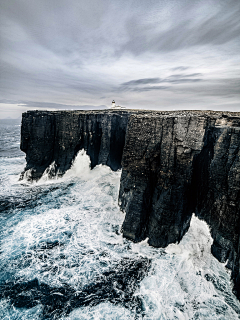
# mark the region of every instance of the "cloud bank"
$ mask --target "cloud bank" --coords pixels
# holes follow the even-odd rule
[[[0,117],[19,115],[28,108],[42,108],[53,109],[100,108],[109,107],[113,98],[118,104],[132,108],[149,108],[166,110],[175,109],[204,109],[240,111],[240,0],[193,0],[140,0],[136,1],[84,0],[34,0],[0,1],[0,100]]]

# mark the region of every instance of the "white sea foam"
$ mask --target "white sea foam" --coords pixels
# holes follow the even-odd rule
[[[80,308],[73,311],[68,317],[64,318],[66,320],[119,320],[133,320],[137,319],[135,317],[130,311],[123,307],[113,305],[110,303],[100,303],[100,304],[94,307]]]
[[[80,177],[83,179],[84,177],[86,181],[88,179],[90,174],[91,174],[90,165],[91,164],[89,156],[87,156],[86,152],[83,148],[82,150],[80,150],[74,160],[73,164],[69,170],[65,173],[64,178],[66,179],[74,177]]]
[[[139,293],[143,297],[145,306],[151,316],[145,318],[148,319],[232,319],[238,319],[239,315],[235,312],[239,309],[239,303],[235,297],[231,296],[231,307],[226,303],[226,299],[229,303],[229,298],[231,290],[230,277],[226,271],[224,265],[220,263],[212,256],[210,251],[212,240],[209,229],[206,223],[200,220],[193,215],[190,228],[179,244],[171,244],[165,250],[166,254],[159,254],[155,250],[155,256],[149,276],[142,281]],[[211,279],[215,281],[209,281]]]
[[[37,182],[33,181],[32,183],[37,185],[52,184],[69,181],[69,180],[79,178],[83,181],[92,180],[96,180],[101,177],[102,174],[107,173],[111,174],[111,169],[107,166],[97,165],[92,171],[90,167],[91,162],[89,157],[84,149],[81,149],[78,153],[73,162],[71,167],[67,170],[63,176],[59,176],[59,172],[56,170],[56,166],[55,161],[51,163],[49,167],[46,168],[41,178]],[[28,176],[31,175],[31,172],[26,171],[26,182],[28,182]],[[54,173],[56,173],[55,175],[54,177]]]
[[[27,281],[36,278],[42,283],[60,287],[66,283],[77,290],[92,281],[97,276],[110,269],[125,257],[136,259],[141,256],[150,258],[152,262],[149,274],[141,281],[139,289],[135,294],[141,297],[145,311],[143,318],[151,320],[158,319],[238,319],[240,310],[240,304],[232,293],[230,277],[223,264],[219,263],[211,254],[210,250],[212,241],[208,227],[206,223],[193,216],[190,228],[179,244],[172,244],[164,249],[157,249],[149,246],[146,239],[140,243],[133,243],[123,238],[120,231],[124,216],[117,204],[121,172],[112,172],[109,167],[99,165],[90,171],[89,158],[84,151],[80,151],[73,164],[63,177],[50,180],[46,177],[32,185],[18,185],[18,191],[22,189],[22,196],[25,200],[25,193],[29,194],[25,208],[14,209],[13,214],[3,221],[0,234],[1,240],[1,255],[0,266],[2,280],[13,276]],[[72,320],[79,319],[134,319],[135,315],[129,310],[120,305],[116,305],[106,302],[93,307],[84,307],[73,310],[71,314],[62,319]],[[30,319],[33,314],[37,318],[41,310],[41,306],[36,307],[29,310],[21,310],[9,305],[8,301],[2,300],[2,318],[19,319]],[[44,249],[43,245],[56,242],[60,244],[50,250]],[[9,180],[9,192],[15,193],[14,184]]]

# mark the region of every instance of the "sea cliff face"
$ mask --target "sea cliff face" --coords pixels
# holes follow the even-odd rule
[[[170,243],[179,242],[188,229],[193,212],[209,224],[213,238],[212,253],[220,262],[227,262],[227,266],[232,272],[235,292],[240,299],[240,276],[239,272],[240,256],[240,113],[201,111],[163,112],[124,110],[107,110],[103,111],[73,111],[51,112],[32,111],[23,114],[22,124],[21,148],[26,154],[27,165],[22,176],[28,171],[28,179],[38,180],[47,169],[50,175],[62,175],[71,165],[74,158],[79,150],[84,148],[90,157],[92,168],[100,163],[110,166],[114,171],[122,167],[122,172],[119,196],[119,206],[126,214],[122,229],[123,235],[134,241],[140,241],[148,237],[149,244],[158,247],[165,247]]]
[[[49,174],[53,176],[57,174],[61,176],[69,169],[76,155],[80,149],[84,148],[90,157],[92,168],[99,164],[108,165],[111,169],[116,171],[121,168],[121,161],[125,140],[125,136],[128,120],[130,113],[122,111],[111,113],[105,111],[93,112],[76,111],[48,112],[35,111],[24,113],[22,117],[21,140],[21,150],[25,152],[27,164],[24,172],[28,172],[27,178],[30,180],[37,180],[41,177],[45,170],[50,170]],[[51,169],[47,168],[51,165]]]

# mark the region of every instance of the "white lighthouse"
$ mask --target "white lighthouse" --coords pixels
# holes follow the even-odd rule
[[[113,99],[112,102],[111,109],[115,109],[116,107],[115,101]]]
[[[123,109],[126,107],[122,107],[120,106],[115,104],[115,100],[112,101],[111,109]]]

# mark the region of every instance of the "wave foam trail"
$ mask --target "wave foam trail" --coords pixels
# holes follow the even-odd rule
[[[28,185],[37,185],[52,184],[59,183],[59,180],[64,181],[75,178],[89,179],[88,178],[91,173],[90,166],[90,159],[85,150],[83,149],[78,152],[69,170],[67,170],[63,176],[59,174],[55,161],[54,161],[47,167],[43,173],[41,178],[37,181],[32,181],[31,179],[32,173],[32,169],[26,170],[21,178],[21,183],[24,183]]]
[[[62,181],[67,180],[73,178],[79,177],[83,179],[87,179],[89,177],[90,173],[90,160],[89,156],[87,156],[86,152],[83,148],[82,150],[80,150],[75,158],[71,167],[62,177],[59,177],[59,172],[57,171],[55,162],[52,163],[44,172],[41,178],[38,182],[38,184],[44,184],[45,182],[49,183],[53,183],[57,181],[55,180],[61,179]]]
[[[44,172],[41,178],[37,182],[33,182],[33,184],[40,185],[63,182],[70,181],[68,180],[79,178],[82,180],[86,181],[90,179],[95,179],[100,178],[102,172],[98,171],[100,170],[110,174],[111,170],[108,166],[100,165],[96,166],[92,171],[90,167],[91,162],[89,157],[84,149],[83,149],[78,152],[69,170],[67,170],[63,176],[59,176],[59,172],[57,171],[55,162],[52,163]],[[31,173],[26,172],[25,175],[28,175]],[[27,176],[26,176],[26,180],[29,180]]]
[[[68,320],[83,319],[165,319],[169,320],[176,319],[240,319],[240,303],[232,293],[230,277],[223,264],[219,263],[211,254],[212,239],[207,225],[194,216],[189,230],[179,244],[173,244],[164,249],[150,247],[146,240],[139,243],[133,243],[123,238],[120,231],[124,216],[117,204],[121,172],[114,172],[108,167],[99,165],[90,171],[90,160],[84,151],[80,151],[71,167],[63,177],[50,180],[47,174],[35,184],[17,184],[7,176],[5,171],[0,177],[10,196],[5,196],[4,214],[0,215],[0,241],[1,245],[0,262],[0,319],[64,319]],[[9,172],[16,174],[16,159],[8,158]]]
[[[171,244],[166,248],[164,256],[155,256],[149,276],[144,279],[141,284],[140,293],[143,297],[144,303],[147,313],[151,313],[151,317],[145,319],[159,319],[159,313],[163,319],[239,319],[240,312],[239,303],[235,297],[231,294],[231,287],[230,276],[226,271],[224,264],[219,263],[211,254],[211,245],[213,241],[207,224],[193,215],[190,228],[179,244]]]
[[[64,178],[75,177],[79,177],[83,178],[88,179],[89,176],[91,172],[90,168],[90,164],[91,164],[89,156],[87,156],[86,151],[83,149],[79,151],[75,159],[74,160],[73,164],[69,170],[65,173]]]

